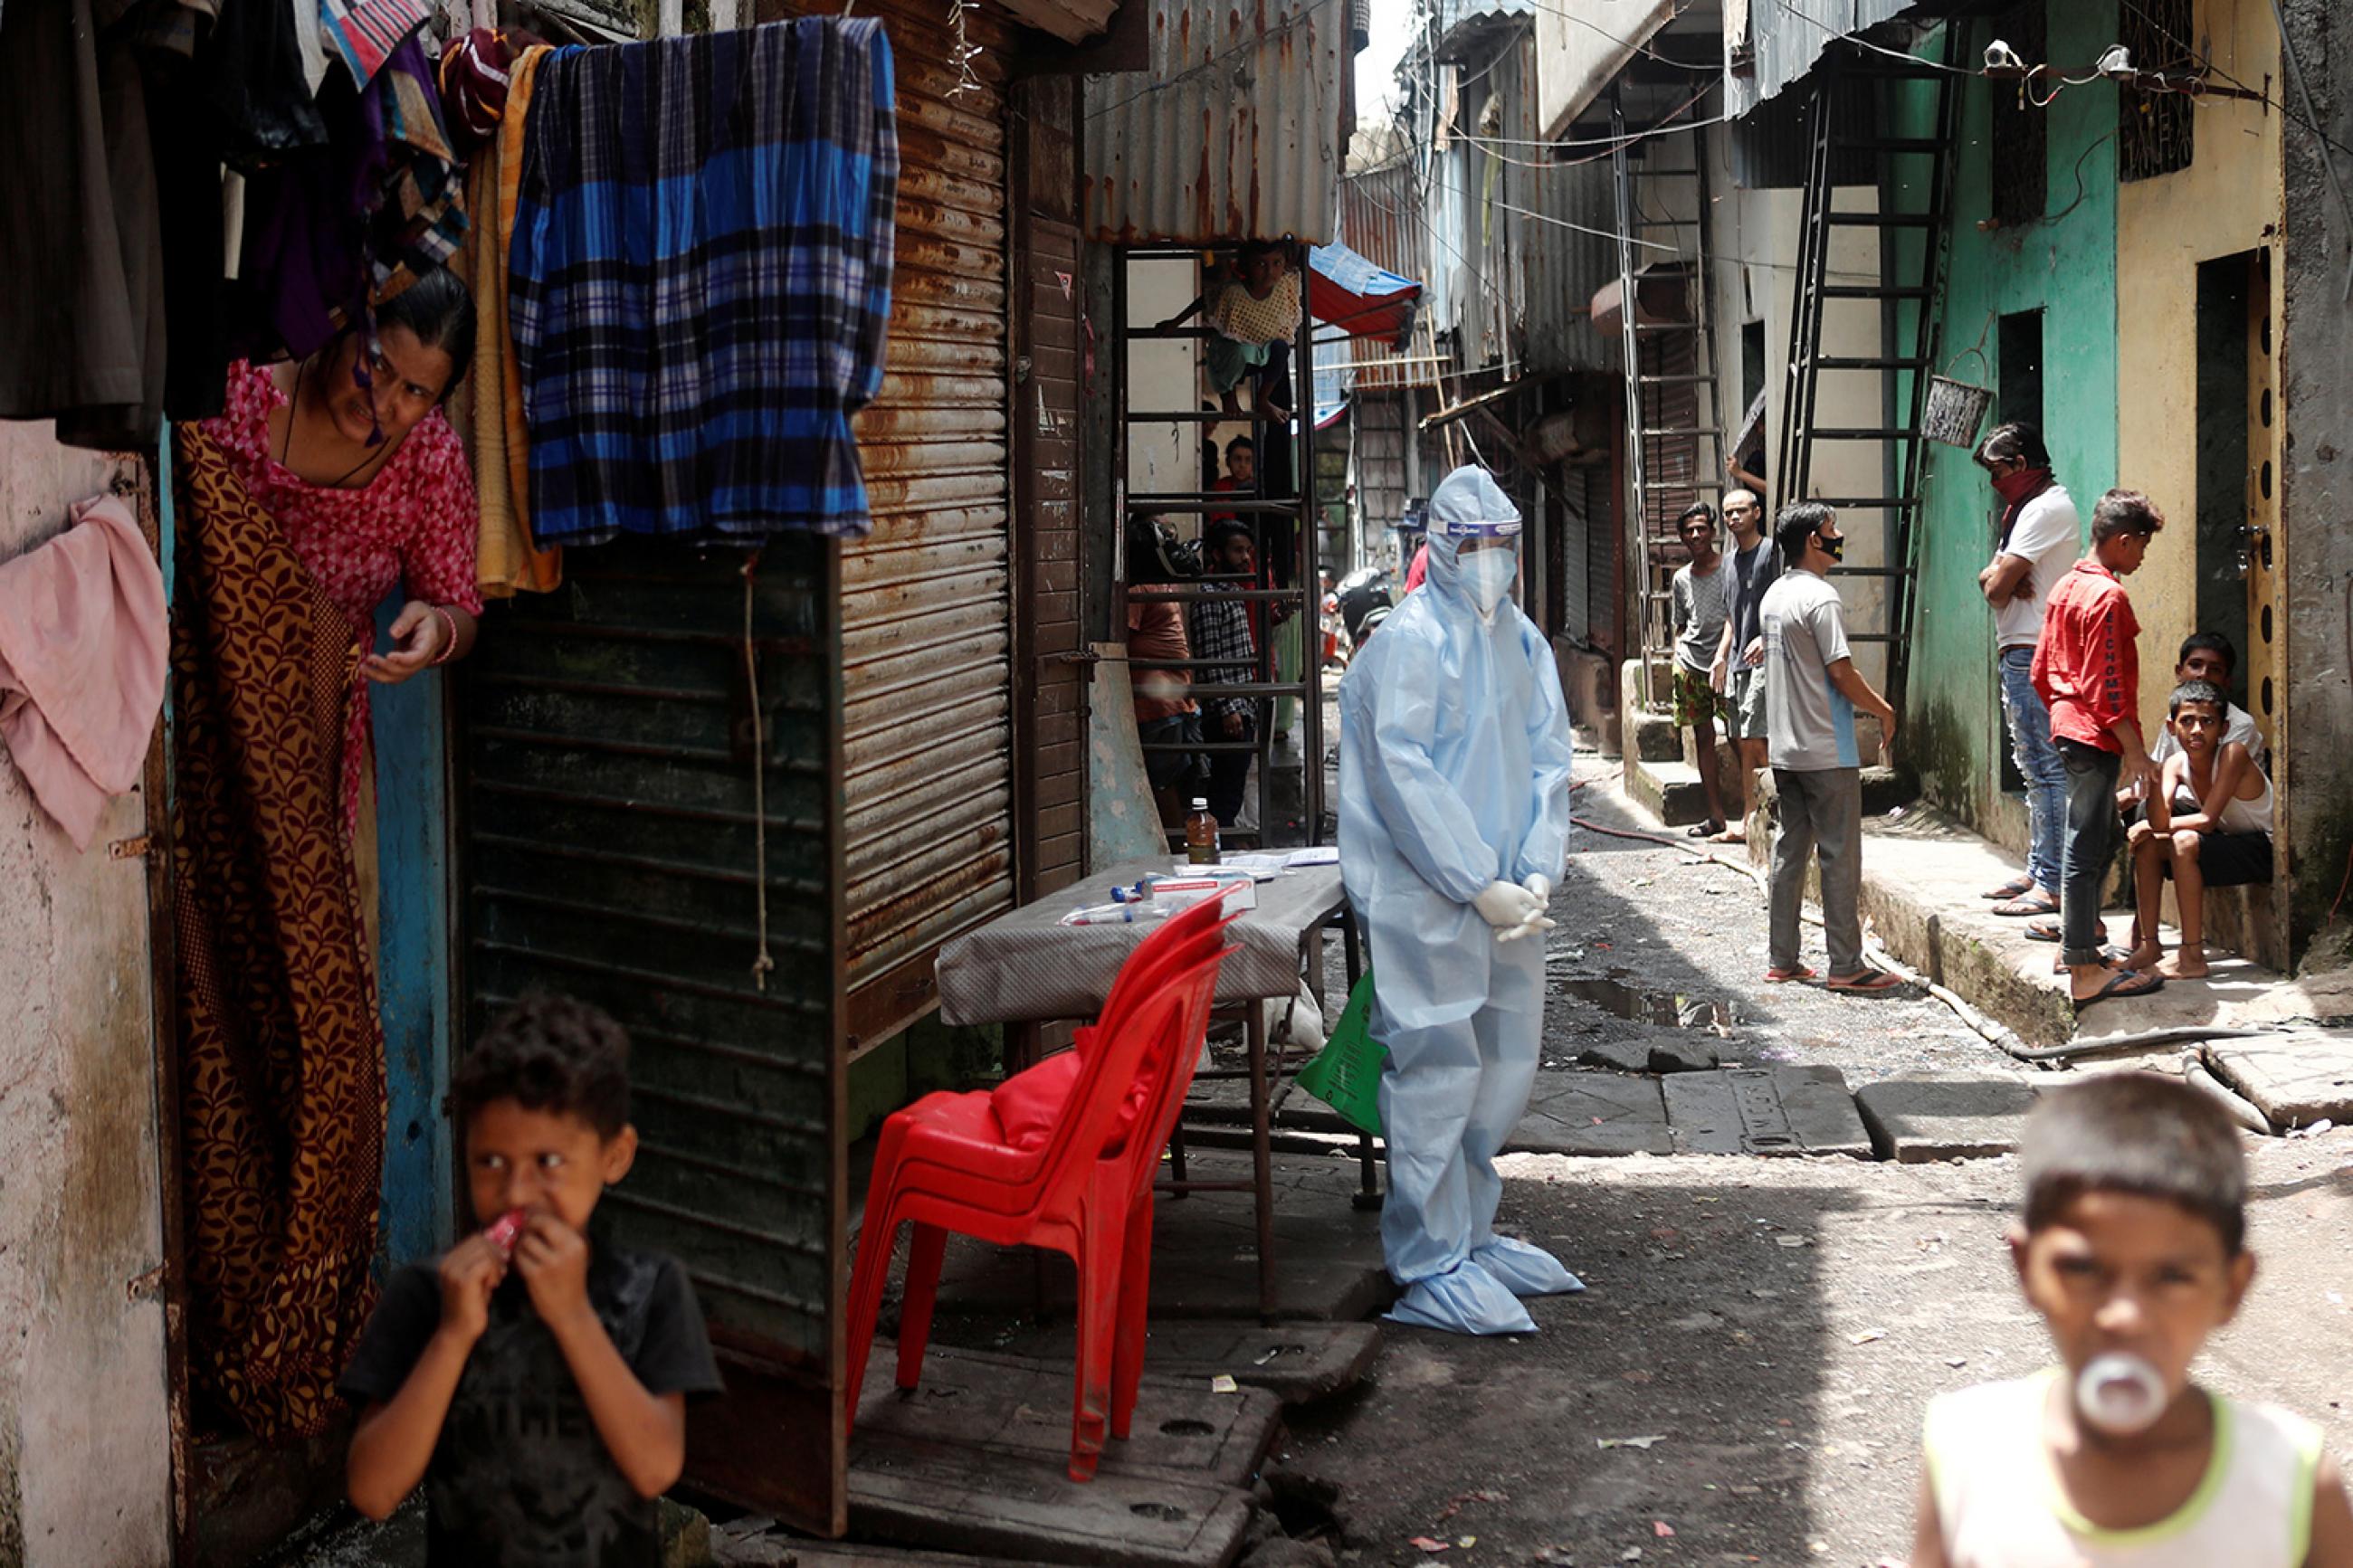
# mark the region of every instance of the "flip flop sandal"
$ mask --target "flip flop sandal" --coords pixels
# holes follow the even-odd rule
[[[1801,965],[1790,970],[1767,969],[1764,976],[1765,982],[1772,984],[1783,984],[1808,981],[1817,978],[1817,972],[1810,967]]]
[[[1704,839],[1720,835],[1725,831],[1725,824],[1719,820],[1693,825],[1686,829],[1686,836],[1697,839]]]
[[[2059,921],[2037,920],[2024,928],[2024,935],[2030,940],[2042,942],[2059,943],[2064,941],[2063,927]],[[2116,950],[2104,940],[2105,932],[2103,927],[2103,945],[2110,951]]]
[[[2102,947],[2102,962],[2112,969],[2120,967],[2124,960],[2129,956],[2129,950],[2110,944]],[[2053,973],[2066,973],[2069,968],[2063,957],[2053,960]]]
[[[2015,900],[2036,889],[2037,885],[2031,875],[2022,875],[2001,886],[1980,893],[1980,898],[1989,900]]]
[[[2000,917],[2054,916],[2060,912],[2059,901],[2038,888],[2031,894],[2021,896],[1995,905],[1989,912]]]
[[[1847,977],[1832,977],[1825,983],[1827,990],[1836,993],[1857,994],[1882,994],[1900,988],[1905,984],[1900,977],[1883,971],[1868,970],[1857,975]]]
[[[2093,996],[2073,1000],[2073,1008],[2078,1014],[2096,1003],[2114,997],[2132,997],[2148,994],[2161,989],[2165,983],[2163,976],[2128,969],[2116,972]]]

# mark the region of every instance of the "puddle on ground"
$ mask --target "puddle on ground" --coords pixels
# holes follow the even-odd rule
[[[1741,1021],[1737,1009],[1729,1002],[1641,988],[1616,977],[1559,977],[1551,984],[1560,993],[1581,999],[1621,1018],[1671,1027],[1730,1029]]]

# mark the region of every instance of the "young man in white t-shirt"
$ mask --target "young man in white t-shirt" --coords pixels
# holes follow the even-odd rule
[[[1901,982],[1864,963],[1860,920],[1861,852],[1860,758],[1853,722],[1858,710],[1876,719],[1891,752],[1897,731],[1897,715],[1853,666],[1839,595],[1826,575],[1842,557],[1845,539],[1831,508],[1819,501],[1785,505],[1776,523],[1783,570],[1759,605],[1765,648],[1768,748],[1779,806],[1769,886],[1768,983],[1811,979],[1815,973],[1800,962],[1800,912],[1810,860],[1817,863],[1829,963],[1825,986],[1831,991],[1867,994],[1894,990]]]
[[[2052,741],[2048,711],[2029,677],[2043,623],[2046,596],[2082,552],[2080,518],[2067,491],[2052,478],[2051,459],[2039,431],[2031,425],[2009,422],[1994,428],[1974,455],[2003,502],[1996,552],[1978,579],[1984,596],[1995,614],[2000,687],[2017,766],[2025,782],[2030,827],[2027,873],[1985,894],[1997,901],[1994,913],[2008,916],[2052,916],[2058,912],[2067,782],[2065,766]]]

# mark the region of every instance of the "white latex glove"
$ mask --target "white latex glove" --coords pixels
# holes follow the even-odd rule
[[[1530,920],[1541,916],[1544,906],[1526,887],[1497,879],[1474,898],[1473,907],[1500,933],[1520,934],[1520,931]]]
[[[1540,907],[1547,906],[1554,888],[1551,880],[1541,873],[1530,875],[1522,884],[1536,900]]]
[[[1495,932],[1499,943],[1511,942],[1523,937],[1538,935],[1555,928],[1556,922],[1541,913],[1531,916],[1520,925]]]

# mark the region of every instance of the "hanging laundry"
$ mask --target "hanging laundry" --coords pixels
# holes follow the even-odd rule
[[[167,618],[162,573],[131,511],[120,500],[102,497],[74,504],[68,531],[0,566],[0,739],[42,806],[81,850],[88,849],[106,800],[137,786],[162,704],[166,667]]]
[[[7,212],[0,232],[0,419],[57,419],[58,439],[77,446],[124,447],[152,444],[162,416],[164,352],[164,268],[155,174],[140,67],[131,36],[100,26],[117,8],[88,0],[13,4],[0,16],[0,168],[8,171]]]
[[[497,135],[510,100],[514,65],[526,52],[547,47],[546,41],[526,29],[516,27],[475,27],[443,50],[437,66],[445,127],[459,153],[469,158]]]
[[[474,221],[457,267],[473,292],[478,319],[472,372],[461,389],[479,496],[477,581],[485,597],[508,597],[520,591],[550,592],[561,584],[561,549],[535,549],[528,523],[528,449],[508,310],[508,258],[523,155],[524,129],[539,66],[551,51],[544,45],[528,44],[496,69],[459,59],[460,48],[487,63],[495,56],[478,42],[489,30],[478,28],[466,44],[445,53],[441,68],[445,107],[450,124],[489,125],[487,142],[470,164],[468,204]]]
[[[445,263],[461,241],[467,222],[460,169],[441,123],[438,88],[420,42],[413,36],[393,50],[364,92],[354,92],[347,76],[332,72],[316,101],[330,129],[330,146],[254,174],[248,182],[245,237],[229,348],[232,357],[258,362],[311,354],[374,303],[398,292],[422,267]]]
[[[152,82],[185,81],[192,90],[175,105],[168,134],[178,142],[202,143],[216,159],[244,168],[325,142],[327,130],[312,101],[313,91],[304,74],[297,16],[284,0],[141,0],[127,25],[133,27]]]
[[[464,170],[442,121],[439,91],[433,69],[418,38],[413,35],[386,58],[367,95],[379,106],[387,160],[386,175],[370,234],[371,278],[377,303],[397,292],[418,272],[447,263],[462,241],[469,222],[463,198]]]
[[[229,363],[229,262],[236,253],[226,245],[224,169],[248,169],[325,148],[329,134],[303,67],[301,20],[289,5],[210,0],[149,0],[133,20],[142,40],[162,234],[166,332],[164,414],[174,422],[214,417],[223,407],[225,367]]]
[[[899,161],[890,43],[877,19],[805,18],[759,27],[616,47],[559,49],[538,68],[511,256],[511,316],[529,429],[532,530],[540,543],[596,543],[626,532],[752,541],[786,529],[861,536],[872,526],[849,416],[880,391],[887,331]]]
[[[405,44],[412,41],[431,13],[427,0],[320,0],[316,7],[322,32],[350,72],[355,86],[365,89]]]

